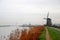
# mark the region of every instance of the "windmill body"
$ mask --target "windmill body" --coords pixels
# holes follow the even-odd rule
[[[52,24],[51,20],[52,19],[48,18],[47,19],[46,25],[49,26],[53,25]]]

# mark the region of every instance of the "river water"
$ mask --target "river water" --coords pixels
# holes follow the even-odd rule
[[[27,29],[28,31],[29,27],[23,27],[15,26],[11,26],[9,27],[0,27],[0,40],[8,40],[8,37],[13,30],[19,29],[21,31],[23,29]],[[4,37],[5,35],[5,39]]]

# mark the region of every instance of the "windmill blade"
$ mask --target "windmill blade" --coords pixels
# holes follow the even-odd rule
[[[42,19],[46,19],[48,18],[44,18]]]
[[[49,17],[49,13],[48,11],[47,18]]]

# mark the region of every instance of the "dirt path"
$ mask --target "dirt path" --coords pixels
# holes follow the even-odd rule
[[[46,40],[52,40],[48,32],[47,26],[45,29],[46,29]]]

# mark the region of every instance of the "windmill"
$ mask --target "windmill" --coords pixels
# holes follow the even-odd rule
[[[51,18],[49,18],[49,13],[48,11],[47,18],[43,18],[46,19],[46,24],[47,26],[51,26],[52,25]]]

